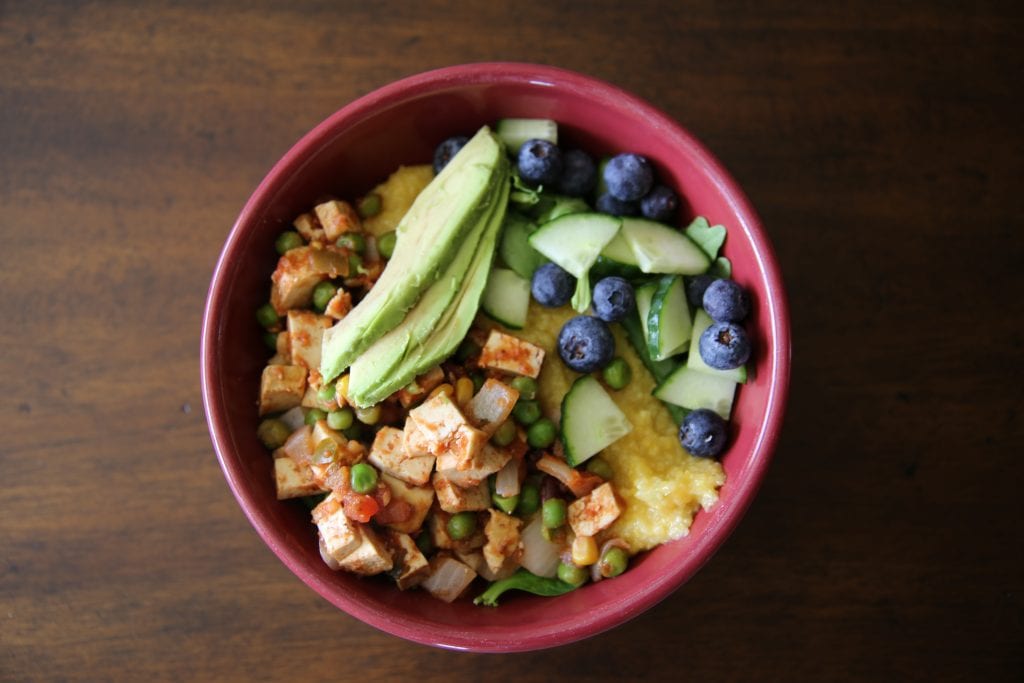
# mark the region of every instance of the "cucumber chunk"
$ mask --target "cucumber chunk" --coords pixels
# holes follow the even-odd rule
[[[712,368],[705,363],[699,354],[699,341],[701,334],[714,322],[702,308],[698,308],[695,312],[692,328],[692,335],[693,343],[687,359],[687,366],[694,370],[740,383],[746,383],[748,376],[746,365],[734,369],[722,370]]]
[[[706,253],[687,236],[675,229],[657,222],[639,218],[625,218],[622,222],[622,234],[632,250],[640,269],[646,273],[693,275],[704,273],[709,268],[711,261]]]
[[[643,335],[643,355],[650,357],[648,344],[649,334],[648,323],[651,304],[654,295],[658,287],[658,281],[652,281],[639,286],[635,288],[635,297],[638,315]]]
[[[525,325],[531,293],[530,282],[511,270],[500,268],[492,268],[481,301],[481,306],[487,315],[508,328],[520,329]]]
[[[662,401],[691,410],[706,408],[718,413],[722,418],[728,420],[730,416],[737,383],[733,380],[698,371],[686,366],[680,366],[653,390],[653,395]]]
[[[643,331],[639,318],[635,316],[629,316],[620,322],[629,342],[645,367],[654,378],[656,383],[662,382],[678,368],[685,365],[678,360],[671,358],[660,361],[653,361],[647,351],[646,336]],[[688,411],[682,407],[669,403],[664,403],[674,421],[677,425],[682,423],[683,419]]]
[[[686,350],[691,340],[692,322],[682,276],[665,276],[658,281],[657,288],[653,295],[647,317],[647,334],[649,354],[653,360],[661,360]]]
[[[558,129],[557,124],[554,120],[544,119],[508,118],[497,121],[495,132],[504,143],[512,156],[517,155],[522,144],[531,139],[543,139],[557,145],[558,141]]]
[[[631,248],[620,230],[613,240],[602,250],[591,272],[597,277],[601,277],[613,275],[631,279],[642,275],[639,265]]]
[[[571,466],[577,466],[632,431],[632,425],[598,381],[591,375],[584,375],[577,379],[563,399],[561,410],[562,437],[567,461]]]
[[[622,223],[621,219],[604,214],[588,212],[565,215],[543,225],[528,238],[530,246],[577,278],[577,287],[572,300],[573,309],[583,313],[590,305],[591,297],[589,271],[606,245],[616,236]]]
[[[528,280],[532,278],[533,272],[547,260],[531,247],[528,241],[530,235],[537,229],[535,224],[523,215],[513,211],[507,211],[505,218],[499,252],[501,260],[521,277]]]

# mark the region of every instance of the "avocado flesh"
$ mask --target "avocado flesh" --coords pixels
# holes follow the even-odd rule
[[[492,214],[479,227],[479,232],[462,246],[449,268],[425,294],[400,325],[380,338],[351,365],[347,398],[359,408],[377,403],[408,384],[416,377],[451,355],[462,341],[474,319],[487,281],[505,214],[510,187],[506,181],[492,205]]]
[[[507,163],[502,145],[488,127],[484,125],[418,196],[396,230],[398,237],[394,254],[379,279],[360,303],[345,317],[324,334],[320,369],[325,381],[330,381],[342,373],[365,350],[388,331],[400,323],[408,311],[448,265],[467,237],[489,214],[493,197],[507,181]]]

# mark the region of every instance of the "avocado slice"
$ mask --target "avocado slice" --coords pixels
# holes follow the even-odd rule
[[[466,240],[468,234],[489,217],[494,197],[508,185],[508,164],[502,142],[484,125],[441,172],[424,188],[396,229],[397,241],[395,251],[381,276],[363,300],[346,316],[324,334],[320,369],[325,381],[330,381],[342,373],[363,351],[402,321],[406,314],[447,267]]]
[[[347,396],[356,406],[363,407],[375,404],[409,383],[416,377],[452,354],[465,336],[476,314],[490,271],[510,192],[510,184],[505,182],[492,203],[492,212],[459,250],[448,269],[424,294],[400,325],[383,336],[352,363]]]

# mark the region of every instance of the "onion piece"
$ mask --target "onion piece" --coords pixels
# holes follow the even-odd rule
[[[506,463],[501,470],[498,471],[495,481],[495,492],[499,495],[505,497],[511,497],[520,493],[520,482],[519,478],[520,460],[513,458]]]
[[[544,454],[536,463],[537,469],[555,478],[568,487],[575,497],[584,496],[605,482],[602,478],[590,472],[581,472],[569,466],[566,462],[548,454]]]
[[[300,406],[296,406],[283,413],[278,419],[280,420],[293,432],[301,427],[305,424],[305,413]]]
[[[538,515],[522,530],[521,537],[523,551],[520,564],[535,575],[550,578],[555,576],[560,560],[559,547],[544,538],[542,531],[543,525],[542,515]]]
[[[311,463],[314,450],[311,437],[312,432],[311,427],[307,425],[303,425],[289,436],[282,448],[285,454],[299,465],[307,465]]]
[[[630,550],[629,546],[623,539],[615,537],[608,540],[601,546],[598,555],[598,561],[593,564],[590,568],[592,581],[596,583],[606,578],[601,573],[602,558],[604,558],[606,552],[613,547],[618,547],[622,549],[628,554]]]
[[[473,569],[465,564],[449,556],[440,556],[433,559],[430,564],[430,575],[419,585],[433,596],[450,603],[461,594],[477,575]]]

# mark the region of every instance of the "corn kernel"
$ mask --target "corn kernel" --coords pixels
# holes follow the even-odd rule
[[[335,386],[335,398],[338,408],[344,407],[349,402],[348,397],[349,374],[345,374],[337,379]]]
[[[474,391],[473,381],[467,377],[461,377],[456,381],[455,389],[456,403],[461,407],[465,406],[472,399]]]
[[[435,388],[429,395],[428,398],[432,398],[436,396],[441,393],[445,394],[450,398],[453,396],[454,390],[453,386],[449,383],[443,383]]]
[[[580,567],[591,565],[598,561],[598,548],[595,539],[591,536],[578,536],[573,539],[571,550],[571,556],[573,564]]]

